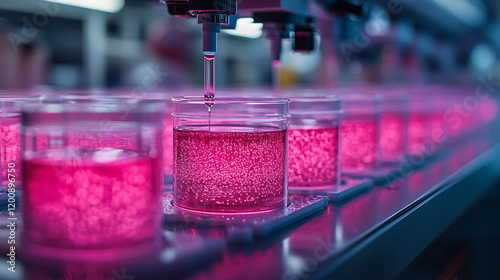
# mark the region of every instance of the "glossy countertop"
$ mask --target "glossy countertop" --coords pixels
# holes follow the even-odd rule
[[[82,264],[58,266],[54,263],[48,273],[45,265],[20,265],[18,274],[8,274],[3,259],[0,275],[0,279],[76,279],[80,276],[90,279],[293,279],[356,279],[360,277],[388,279],[395,276],[419,254],[431,241],[500,179],[500,147],[493,145],[492,141],[477,141],[460,147],[460,153],[442,152],[423,159],[427,163],[417,168],[402,162],[395,165],[400,171],[397,179],[378,185],[366,192],[341,203],[330,202],[327,208],[265,238],[257,238],[248,244],[233,244],[226,242],[226,231],[222,228],[201,227],[187,223],[183,225],[164,225],[164,236],[176,250],[162,251],[160,260],[142,260],[140,264],[115,265],[99,267],[99,272]],[[6,235],[2,231],[1,239]]]

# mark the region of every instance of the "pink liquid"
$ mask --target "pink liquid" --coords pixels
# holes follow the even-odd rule
[[[425,148],[424,144],[426,139],[427,139],[428,133],[427,118],[426,114],[422,113],[411,113],[409,119],[409,128],[408,132],[409,136],[409,150],[410,154],[415,155],[422,154]]]
[[[381,145],[381,153],[383,160],[394,161],[398,160],[400,156],[404,155],[405,151],[405,135],[406,129],[404,116],[400,113],[381,113],[381,133],[380,137]]]
[[[174,135],[175,142],[174,163],[174,204],[181,207],[203,211],[226,212],[239,212],[262,211],[283,207],[286,193],[286,155],[287,131],[263,132],[207,132],[175,130]],[[211,126],[212,131],[218,131],[217,127]]]
[[[289,161],[288,178],[290,186],[313,186],[336,185],[338,180],[338,153],[339,147],[338,128],[303,129],[291,129],[289,135]]]
[[[341,128],[341,163],[342,169],[360,171],[372,169],[377,166],[377,138],[378,134],[377,129],[377,122],[374,120],[350,120],[343,120]]]
[[[19,117],[6,117],[2,118],[1,129],[1,149],[0,154],[1,158],[2,180],[2,184],[5,185],[9,183],[8,176],[9,164],[14,164],[15,166],[9,169],[15,171],[10,173],[14,175],[15,181],[17,183],[21,182],[21,137],[20,133],[21,121]]]
[[[30,242],[51,248],[72,249],[100,249],[122,248],[152,242],[155,236],[159,210],[160,186],[157,177],[154,160],[128,152],[113,150],[104,152],[98,152],[80,156],[75,155],[62,158],[49,151],[47,156],[32,158],[24,161],[24,182],[25,236]]]

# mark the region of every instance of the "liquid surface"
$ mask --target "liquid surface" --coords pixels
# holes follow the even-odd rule
[[[377,144],[378,140],[377,123],[375,120],[343,120],[341,126],[341,166],[343,170],[349,170],[360,171],[372,169],[377,166]]]
[[[289,186],[313,186],[336,185],[338,178],[338,165],[339,147],[338,128],[303,129],[291,129],[289,133],[289,169],[288,169]]]
[[[125,247],[151,241],[155,235],[159,209],[160,185],[153,178],[157,178],[154,160],[131,153],[118,150],[96,152],[81,156],[62,155],[48,151],[47,155],[24,160],[25,176],[24,191],[25,215],[25,228],[27,236],[31,242],[50,247],[69,249],[100,249]]]
[[[174,205],[194,210],[218,212],[237,212],[264,211],[284,206],[285,193],[287,131],[265,132],[221,132],[185,131],[177,129],[174,133]]]

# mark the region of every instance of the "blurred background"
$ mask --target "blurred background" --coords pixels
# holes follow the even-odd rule
[[[0,4],[0,72],[0,89],[13,89],[51,88],[49,89],[139,87],[148,89],[155,88],[197,87],[203,85],[203,56],[201,51],[202,39],[201,29],[194,19],[181,19],[168,15],[166,7],[155,0],[109,0],[105,1],[33,0],[3,0]],[[315,17],[315,49],[308,54],[293,52],[293,39],[283,39],[282,44],[282,72],[280,83],[282,87],[333,86],[368,84],[403,84],[442,83],[465,84],[477,83],[479,76],[499,75],[500,23],[500,2],[495,0],[413,0],[363,1],[362,12],[353,14],[337,8],[343,1],[322,0],[309,2],[309,10]],[[271,63],[270,44],[262,30],[262,24],[253,22],[252,18],[239,18],[235,30],[225,30],[219,35],[216,69],[217,87],[263,87],[271,85]],[[349,1],[354,5],[361,1]]]

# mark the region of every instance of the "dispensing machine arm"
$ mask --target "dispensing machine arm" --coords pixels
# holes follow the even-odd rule
[[[346,15],[350,14],[354,15],[359,16],[363,13],[363,9],[362,5],[355,0],[316,0],[319,4],[323,6],[328,12],[339,15]]]
[[[302,43],[296,44],[296,51],[305,52],[311,51],[314,47],[314,30],[312,17],[308,15],[308,0],[255,0],[253,1],[242,1],[238,8],[240,16],[254,18],[255,22],[263,23],[266,36],[271,42],[271,53],[273,61],[279,61],[281,54],[281,43],[282,39],[287,39],[291,38],[292,31],[295,31],[299,27],[305,29],[311,32],[302,33],[297,37],[300,42],[308,41],[310,44],[305,48],[301,48],[307,44]]]
[[[189,0],[159,0],[160,2],[161,3],[166,5],[168,10],[168,14],[178,17],[189,17],[193,16],[189,13]]]
[[[237,0],[168,0],[160,0],[160,2],[167,5],[168,11],[171,15],[178,17],[197,17],[198,24],[202,25],[203,37],[203,52],[216,54],[217,38],[217,33],[219,33],[222,25],[229,23],[229,16],[236,15],[237,9]]]
[[[204,34],[204,53],[216,52],[216,35],[220,30],[221,25],[225,25],[229,23],[229,16],[238,14],[241,17],[252,17],[257,22],[263,23],[267,38],[271,40],[272,44],[272,52],[273,60],[279,60],[281,52],[281,40],[291,38],[291,31],[295,31],[294,51],[301,52],[309,52],[314,50],[314,37],[316,33],[316,29],[314,26],[314,18],[308,12],[309,0],[251,0],[243,1],[238,5],[236,0],[160,0],[160,2],[166,4],[171,15],[178,17],[197,17],[198,23],[202,25],[202,29]],[[326,10],[333,13],[340,14],[353,14],[357,15],[361,14],[362,10],[361,6],[351,1],[355,0],[315,0],[320,4],[324,6]]]

